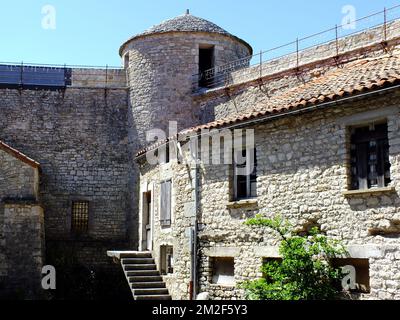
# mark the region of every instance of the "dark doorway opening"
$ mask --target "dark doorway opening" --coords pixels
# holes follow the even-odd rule
[[[208,47],[200,47],[199,52],[199,87],[202,87],[207,88],[212,86],[212,83],[214,78],[213,73],[210,69],[214,69],[214,46],[210,46]]]

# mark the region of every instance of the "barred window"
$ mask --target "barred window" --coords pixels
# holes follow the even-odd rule
[[[385,123],[373,124],[367,126],[352,128],[351,133],[351,190],[357,190],[386,187],[391,182],[390,175],[389,147],[388,136],[388,127],[386,121]]]
[[[74,233],[81,234],[86,233],[88,230],[89,214],[89,202],[87,201],[74,201],[72,204],[72,230]]]
[[[257,198],[257,161],[256,148],[243,149],[245,150],[240,151],[236,158],[234,158],[234,199],[235,201],[253,198]],[[235,159],[246,159],[241,163],[237,163]]]

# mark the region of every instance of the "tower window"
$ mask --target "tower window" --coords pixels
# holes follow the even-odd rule
[[[212,86],[213,81],[214,77],[214,70],[212,70],[214,67],[214,52],[215,47],[213,46],[208,46],[204,45],[199,47],[199,53],[199,87],[207,88]]]
[[[129,52],[125,54],[124,59],[124,67],[126,70],[129,66],[130,61]]]
[[[385,123],[375,124],[371,124],[367,126],[352,128],[351,133],[351,190],[357,190],[387,187],[391,180],[390,175],[389,146],[388,135],[388,127],[386,121]]]
[[[87,201],[74,201],[72,204],[72,230],[74,233],[81,234],[85,233],[88,231],[89,221],[89,202]]]

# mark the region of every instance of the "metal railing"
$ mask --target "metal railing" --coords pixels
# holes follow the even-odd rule
[[[270,70],[279,70],[279,68],[298,68],[304,63],[309,61],[314,49],[323,46],[329,47],[330,52],[330,56],[338,56],[346,51],[349,45],[345,40],[352,36],[364,33],[369,30],[376,30],[376,34],[371,33],[368,38],[368,44],[379,43],[383,43],[387,41],[394,22],[400,18],[400,5],[397,5],[347,23],[307,36],[268,50],[262,51],[256,54],[239,59],[220,66],[215,67],[193,76],[193,91],[197,92],[210,89],[228,86],[234,83],[235,79],[235,72],[240,70],[248,75],[248,79],[261,78],[267,74],[268,68],[267,63],[270,63]],[[398,33],[400,36],[400,29]]]
[[[72,85],[73,71],[76,73],[75,77],[78,82],[88,82],[95,83],[99,86],[107,88],[113,86],[113,80],[109,80],[111,73],[123,70],[121,67],[97,66],[45,64],[30,63],[0,62],[0,87],[15,88],[63,88]]]

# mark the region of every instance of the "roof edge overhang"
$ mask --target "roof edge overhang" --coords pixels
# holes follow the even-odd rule
[[[30,158],[24,154],[13,148],[5,143],[1,141],[0,142],[0,150],[1,150],[7,153],[17,159],[29,165],[35,169],[39,169],[40,167],[40,163]]]
[[[304,113],[307,112],[312,112],[330,105],[340,105],[351,99],[360,99],[367,98],[372,95],[378,94],[382,91],[388,91],[400,89],[400,79],[399,78],[382,81],[378,84],[374,84],[369,87],[365,87],[359,90],[354,90],[351,92],[347,92],[343,91],[338,94],[331,95],[322,101],[314,98],[304,103],[295,106],[295,105],[279,110],[273,110],[262,112],[258,112],[239,119],[217,122],[213,122],[200,126],[181,131],[176,137],[171,137],[165,140],[148,146],[137,153],[135,157],[137,161],[148,152],[151,152],[172,141],[176,140],[180,140],[184,137],[188,137],[199,134],[203,130],[217,130],[226,128],[232,126],[245,127],[252,124],[264,122]]]
[[[249,51],[249,56],[253,55],[253,49],[251,45],[249,43],[242,39],[238,37],[233,35],[220,33],[216,32],[194,31],[168,31],[164,32],[157,32],[153,33],[134,36],[129,39],[122,44],[119,50],[119,54],[121,58],[125,49],[126,45],[133,41],[150,37],[163,35],[174,34],[208,34],[217,35],[222,37],[229,38],[240,43],[246,47]]]

